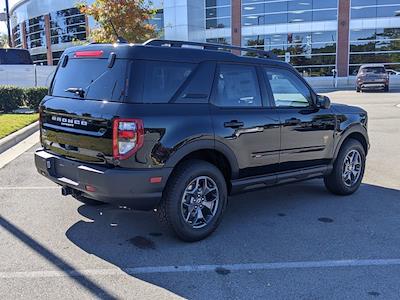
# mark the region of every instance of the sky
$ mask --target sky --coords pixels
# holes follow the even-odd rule
[[[7,33],[7,29],[6,24],[5,22],[0,22],[0,33]],[[2,13],[5,9],[5,0],[0,0],[0,10]],[[20,0],[9,0],[9,4],[10,10],[12,6]]]

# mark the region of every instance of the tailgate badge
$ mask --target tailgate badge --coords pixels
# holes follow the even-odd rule
[[[60,122],[60,125],[64,126],[73,127],[76,125],[87,126],[88,124],[88,122],[84,120],[74,119],[62,117],[52,116],[52,121]]]

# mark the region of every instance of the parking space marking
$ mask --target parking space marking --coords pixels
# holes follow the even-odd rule
[[[0,154],[0,169],[2,168],[15,159],[31,148],[38,143],[39,139],[39,133],[38,131],[33,134],[13,147],[4,152]]]
[[[14,186],[10,186],[8,187],[0,187],[0,191],[3,190],[43,190],[41,189],[46,190],[60,189],[60,186],[45,186],[41,187],[37,186],[26,186],[28,187],[20,186],[22,187]]]
[[[40,271],[0,272],[0,279],[21,278],[43,278],[66,277],[99,276],[122,276],[126,274],[132,275],[149,274],[175,273],[192,272],[208,272],[215,271],[222,268],[231,271],[244,271],[267,270],[298,269],[328,268],[347,267],[361,267],[384,266],[396,266],[400,265],[400,259],[377,259],[351,260],[336,260],[314,261],[285,262],[267,263],[230,264],[212,265],[195,265],[173,266],[140,267],[117,269],[118,268],[106,269],[85,269],[81,270],[47,271]]]

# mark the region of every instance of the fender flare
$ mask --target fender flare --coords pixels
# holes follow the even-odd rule
[[[212,140],[197,140],[199,141],[194,141],[182,146],[168,158],[165,164],[165,167],[173,168],[186,156],[193,152],[203,150],[212,150],[222,153],[228,161],[230,165],[231,171],[231,178],[233,179],[238,177],[239,173],[239,168],[237,160],[235,155],[231,149],[227,146],[221,142]]]
[[[367,132],[366,128],[359,124],[353,124],[345,129],[344,131],[340,133],[340,136],[335,148],[334,153],[333,160],[337,160],[336,159],[342,146],[344,142],[351,134],[356,133],[361,134],[365,140],[367,147],[366,152],[368,151],[369,145],[369,141]]]

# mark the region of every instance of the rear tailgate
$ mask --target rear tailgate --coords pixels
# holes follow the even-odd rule
[[[83,161],[95,163],[106,163],[106,158],[112,158],[112,120],[118,113],[119,103],[111,102],[104,103],[93,100],[79,100],[49,96],[42,106],[42,111],[41,118],[42,124],[41,139],[43,147],[61,155]]]
[[[124,103],[127,77],[128,60],[105,57],[102,51],[81,51],[79,56],[74,53],[70,53],[62,57],[50,90],[51,95],[45,98],[41,106],[41,141],[44,148],[61,155],[81,161],[106,164],[113,157],[112,132],[112,123]]]

